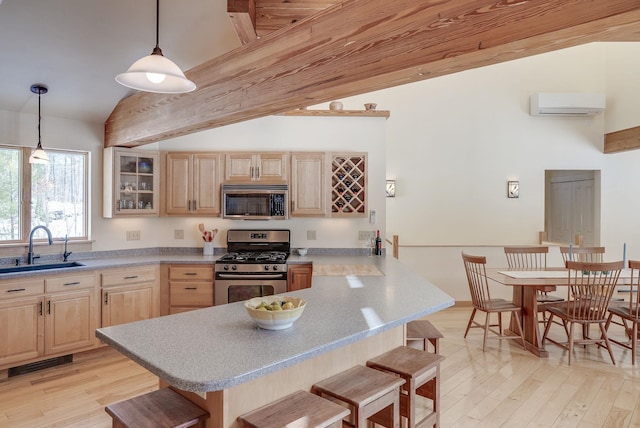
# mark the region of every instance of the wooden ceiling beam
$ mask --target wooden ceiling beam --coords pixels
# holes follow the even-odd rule
[[[616,153],[629,150],[640,149],[640,126],[605,134],[604,151],[605,154]]]
[[[340,98],[571,46],[602,40],[640,40],[640,3],[636,0],[611,0],[594,2],[589,0],[445,0],[434,2],[415,0],[346,0],[298,22],[196,67],[186,73],[199,87],[192,93],[176,95],[138,93],[120,101],[105,123],[105,146],[137,146]]]
[[[243,46],[244,45],[257,39],[256,26],[256,0],[227,0],[227,12]]]

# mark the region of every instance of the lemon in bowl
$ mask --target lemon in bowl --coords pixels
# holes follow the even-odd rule
[[[303,298],[279,296],[265,296],[248,300],[244,304],[246,310],[248,314],[256,323],[261,328],[269,330],[279,330],[291,327],[296,320],[300,317],[306,305],[306,301]]]

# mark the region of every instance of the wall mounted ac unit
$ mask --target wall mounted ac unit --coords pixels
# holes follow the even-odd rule
[[[572,117],[591,116],[601,113],[605,107],[605,98],[604,94],[594,93],[536,93],[530,96],[530,116],[567,116]]]

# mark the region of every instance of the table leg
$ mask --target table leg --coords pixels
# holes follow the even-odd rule
[[[514,286],[512,299],[513,303],[522,307],[522,317],[523,331],[525,339],[525,349],[542,358],[548,358],[548,352],[543,348],[542,337],[538,321],[537,306],[537,289],[533,287]],[[512,324],[510,327],[510,332],[517,332],[516,326]]]

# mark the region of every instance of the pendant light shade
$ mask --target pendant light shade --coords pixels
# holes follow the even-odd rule
[[[174,62],[163,56],[161,49],[159,47],[159,0],[157,0],[156,9],[156,45],[151,54],[140,59],[132,64],[127,71],[116,76],[116,81],[122,85],[130,88],[142,91],[160,93],[183,93],[190,92],[196,89],[195,83],[187,79],[182,71]]]
[[[48,156],[42,147],[41,140],[41,101],[40,99],[42,94],[46,94],[48,92],[48,88],[46,86],[38,84],[31,85],[31,92],[38,94],[38,141],[36,149],[32,152],[29,158],[29,163],[42,164],[48,164],[49,160]]]

